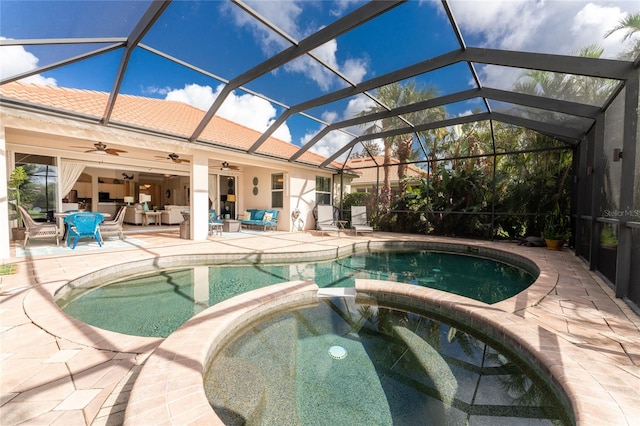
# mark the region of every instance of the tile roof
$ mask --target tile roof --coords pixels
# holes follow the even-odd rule
[[[356,186],[376,183],[378,179],[376,165],[384,165],[384,156],[374,156],[376,157],[356,158],[352,158],[347,161],[345,166],[345,170],[352,169],[351,171],[358,173],[361,176],[353,179],[352,184]],[[419,168],[414,165],[408,164],[406,174],[410,180],[414,181],[427,176],[427,172]],[[392,169],[390,175],[390,179],[392,184],[399,182],[398,175],[398,168],[399,160],[395,158],[391,158]],[[383,173],[381,169],[379,178],[381,183],[383,179]]]
[[[197,126],[205,115],[204,111],[182,102],[119,94],[116,100],[111,117],[111,122],[147,129],[186,138],[190,137]],[[0,86],[0,97],[17,100],[99,119],[103,117],[110,94],[104,92],[59,87],[17,82],[12,82]],[[223,118],[215,116],[202,133],[199,140],[246,151],[255,143],[262,133]],[[287,159],[297,152],[300,147],[270,136],[257,152],[278,158]],[[323,156],[307,151],[299,158],[301,162],[318,165],[327,159]],[[340,164],[332,163],[339,168]]]

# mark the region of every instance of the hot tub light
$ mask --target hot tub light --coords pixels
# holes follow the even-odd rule
[[[335,359],[342,359],[346,358],[347,354],[347,350],[343,347],[338,345],[334,345],[329,348],[328,352],[331,357]]]

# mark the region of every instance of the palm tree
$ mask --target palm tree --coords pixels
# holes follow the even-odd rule
[[[523,93],[549,97],[594,105],[601,105],[608,97],[617,82],[613,80],[595,78],[562,73],[536,70],[526,70],[521,75],[514,86],[515,91]],[[580,49],[573,54],[581,57],[594,58],[600,58],[604,52],[603,48],[597,44],[593,44]],[[553,113],[544,111],[536,118],[552,122],[558,120],[562,121],[563,117]]]
[[[406,163],[414,153],[413,145],[414,141],[413,133],[384,138],[384,163],[383,168],[384,178],[381,202],[383,211],[388,211],[391,204],[391,189],[390,178],[391,158],[394,152],[399,161],[398,174],[400,185],[400,196],[403,196],[406,190],[406,175],[407,167]],[[415,103],[432,98],[438,95],[438,90],[434,87],[419,88],[414,80],[404,84],[396,83],[381,87],[374,94],[381,104],[377,104],[360,113],[362,116]],[[444,108],[433,108],[428,110],[423,110],[406,114],[402,117],[412,124],[419,124],[444,118]],[[370,134],[409,126],[403,121],[393,116],[374,123],[365,129],[365,133]]]
[[[626,16],[619,21],[617,25],[605,33],[605,39],[617,31],[627,31],[623,38],[623,41],[631,41],[633,37],[636,33],[640,33],[640,11]],[[622,56],[631,59],[635,58],[640,52],[640,39],[638,39],[628,50],[624,52]]]

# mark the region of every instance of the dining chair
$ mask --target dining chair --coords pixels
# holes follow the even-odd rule
[[[94,238],[100,247],[102,246],[102,238],[100,234],[100,225],[104,220],[104,215],[100,213],[90,212],[80,212],[69,215],[65,218],[65,222],[68,226],[67,246],[70,246],[73,239],[73,244],[71,248],[75,249],[77,243],[80,238]]]
[[[118,235],[122,241],[124,239],[123,228],[123,224],[127,206],[122,206],[118,212],[113,220],[106,220],[101,223],[99,228],[100,236],[104,238],[105,236]]]
[[[30,238],[33,239],[56,238],[56,245],[59,245],[59,229],[55,223],[48,223],[36,222],[30,215],[24,207],[18,205],[18,208],[22,216],[25,227],[25,237],[23,247],[26,247],[27,243]]]

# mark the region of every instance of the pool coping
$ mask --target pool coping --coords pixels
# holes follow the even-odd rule
[[[211,307],[192,318],[165,340],[149,358],[133,385],[125,415],[125,426],[149,422],[156,424],[224,424],[211,407],[204,392],[203,377],[210,361],[237,332],[259,317],[277,311],[317,302],[318,286],[311,281],[297,281],[269,286],[240,295]],[[504,345],[509,345],[535,369],[563,394],[558,395],[566,404],[577,425],[610,424],[625,424],[626,419],[613,398],[602,396],[595,405],[591,398],[582,396],[587,388],[593,393],[607,395],[606,390],[574,359],[580,350],[542,327],[527,323],[524,319],[482,302],[434,289],[386,281],[357,279],[355,289],[356,299],[360,301],[438,314],[471,328]],[[606,418],[602,417],[603,410],[607,413]]]
[[[309,281],[291,281],[254,290],[219,303],[199,313],[180,327],[166,339],[148,359],[132,387],[125,415],[124,425],[155,424],[189,424],[224,425],[212,408],[206,396],[203,381],[203,376],[211,358],[233,337],[234,333],[253,321],[259,316],[291,307],[315,303],[318,290],[318,286]]]
[[[197,254],[155,257],[105,268],[72,280],[43,285],[44,292],[29,292],[25,298],[25,310],[32,321],[53,335],[94,347],[115,351],[141,354],[158,353],[158,348],[167,340],[172,338],[173,334],[167,339],[128,336],[91,327],[68,316],[60,310],[34,311],[30,306],[39,306],[43,298],[50,301],[59,296],[59,290],[71,281],[81,285],[101,276],[114,280],[114,274],[130,275],[132,271],[132,266],[144,269],[150,266],[161,268],[192,262],[196,264],[207,258],[221,263],[231,261],[245,261],[260,257],[261,261],[267,258],[292,260],[291,253],[275,253],[246,253],[205,255]],[[497,248],[493,243],[481,241],[410,241],[400,242],[408,246],[438,246],[444,251],[450,251],[454,246],[465,252],[471,248],[479,250],[468,254],[491,257],[497,254],[510,258],[522,259],[539,270],[539,277],[529,288],[510,298],[492,305],[487,305],[480,302],[472,301],[471,306],[483,306],[493,313],[498,312],[499,320],[506,320],[506,313],[515,313],[537,304],[553,290],[558,281],[558,271],[546,260],[544,251],[528,251],[522,255]],[[318,259],[324,256],[328,259],[352,253],[361,249],[374,249],[387,247],[392,244],[397,246],[399,242],[358,241],[340,247],[293,254],[296,260]],[[577,420],[595,417],[600,410],[590,414],[588,403],[580,403],[580,397],[571,386],[566,392],[572,405],[572,409]],[[443,292],[437,300],[448,300],[452,305],[468,306],[470,299]],[[561,380],[565,376],[571,378],[574,374],[567,375],[564,364],[559,370],[564,375],[553,379],[562,383],[563,388],[572,383],[568,378],[566,383]],[[230,299],[231,303],[254,303],[250,300],[242,299],[255,297],[251,292],[237,297],[242,300]],[[126,418],[133,416],[135,411],[143,408],[139,404],[136,409],[128,407],[125,414]],[[413,294],[420,287],[404,284],[408,289],[403,291]],[[181,404],[180,424],[189,417]],[[133,390],[128,404],[132,407],[136,407],[137,403]],[[620,409],[614,404],[609,412],[619,413]],[[584,375],[578,364],[575,375]],[[206,315],[219,304],[200,313]],[[180,401],[183,397],[178,393],[171,394]],[[490,316],[486,319],[490,323],[497,322]],[[197,377],[202,388],[202,373]],[[551,364],[548,369],[551,373],[556,371]],[[190,328],[195,317],[186,323]],[[547,332],[557,340],[559,339],[551,332]],[[207,402],[206,406],[209,411],[213,412]],[[166,400],[167,405],[176,401]],[[153,409],[157,409],[157,405],[153,404]],[[199,313],[198,318],[203,319]]]

